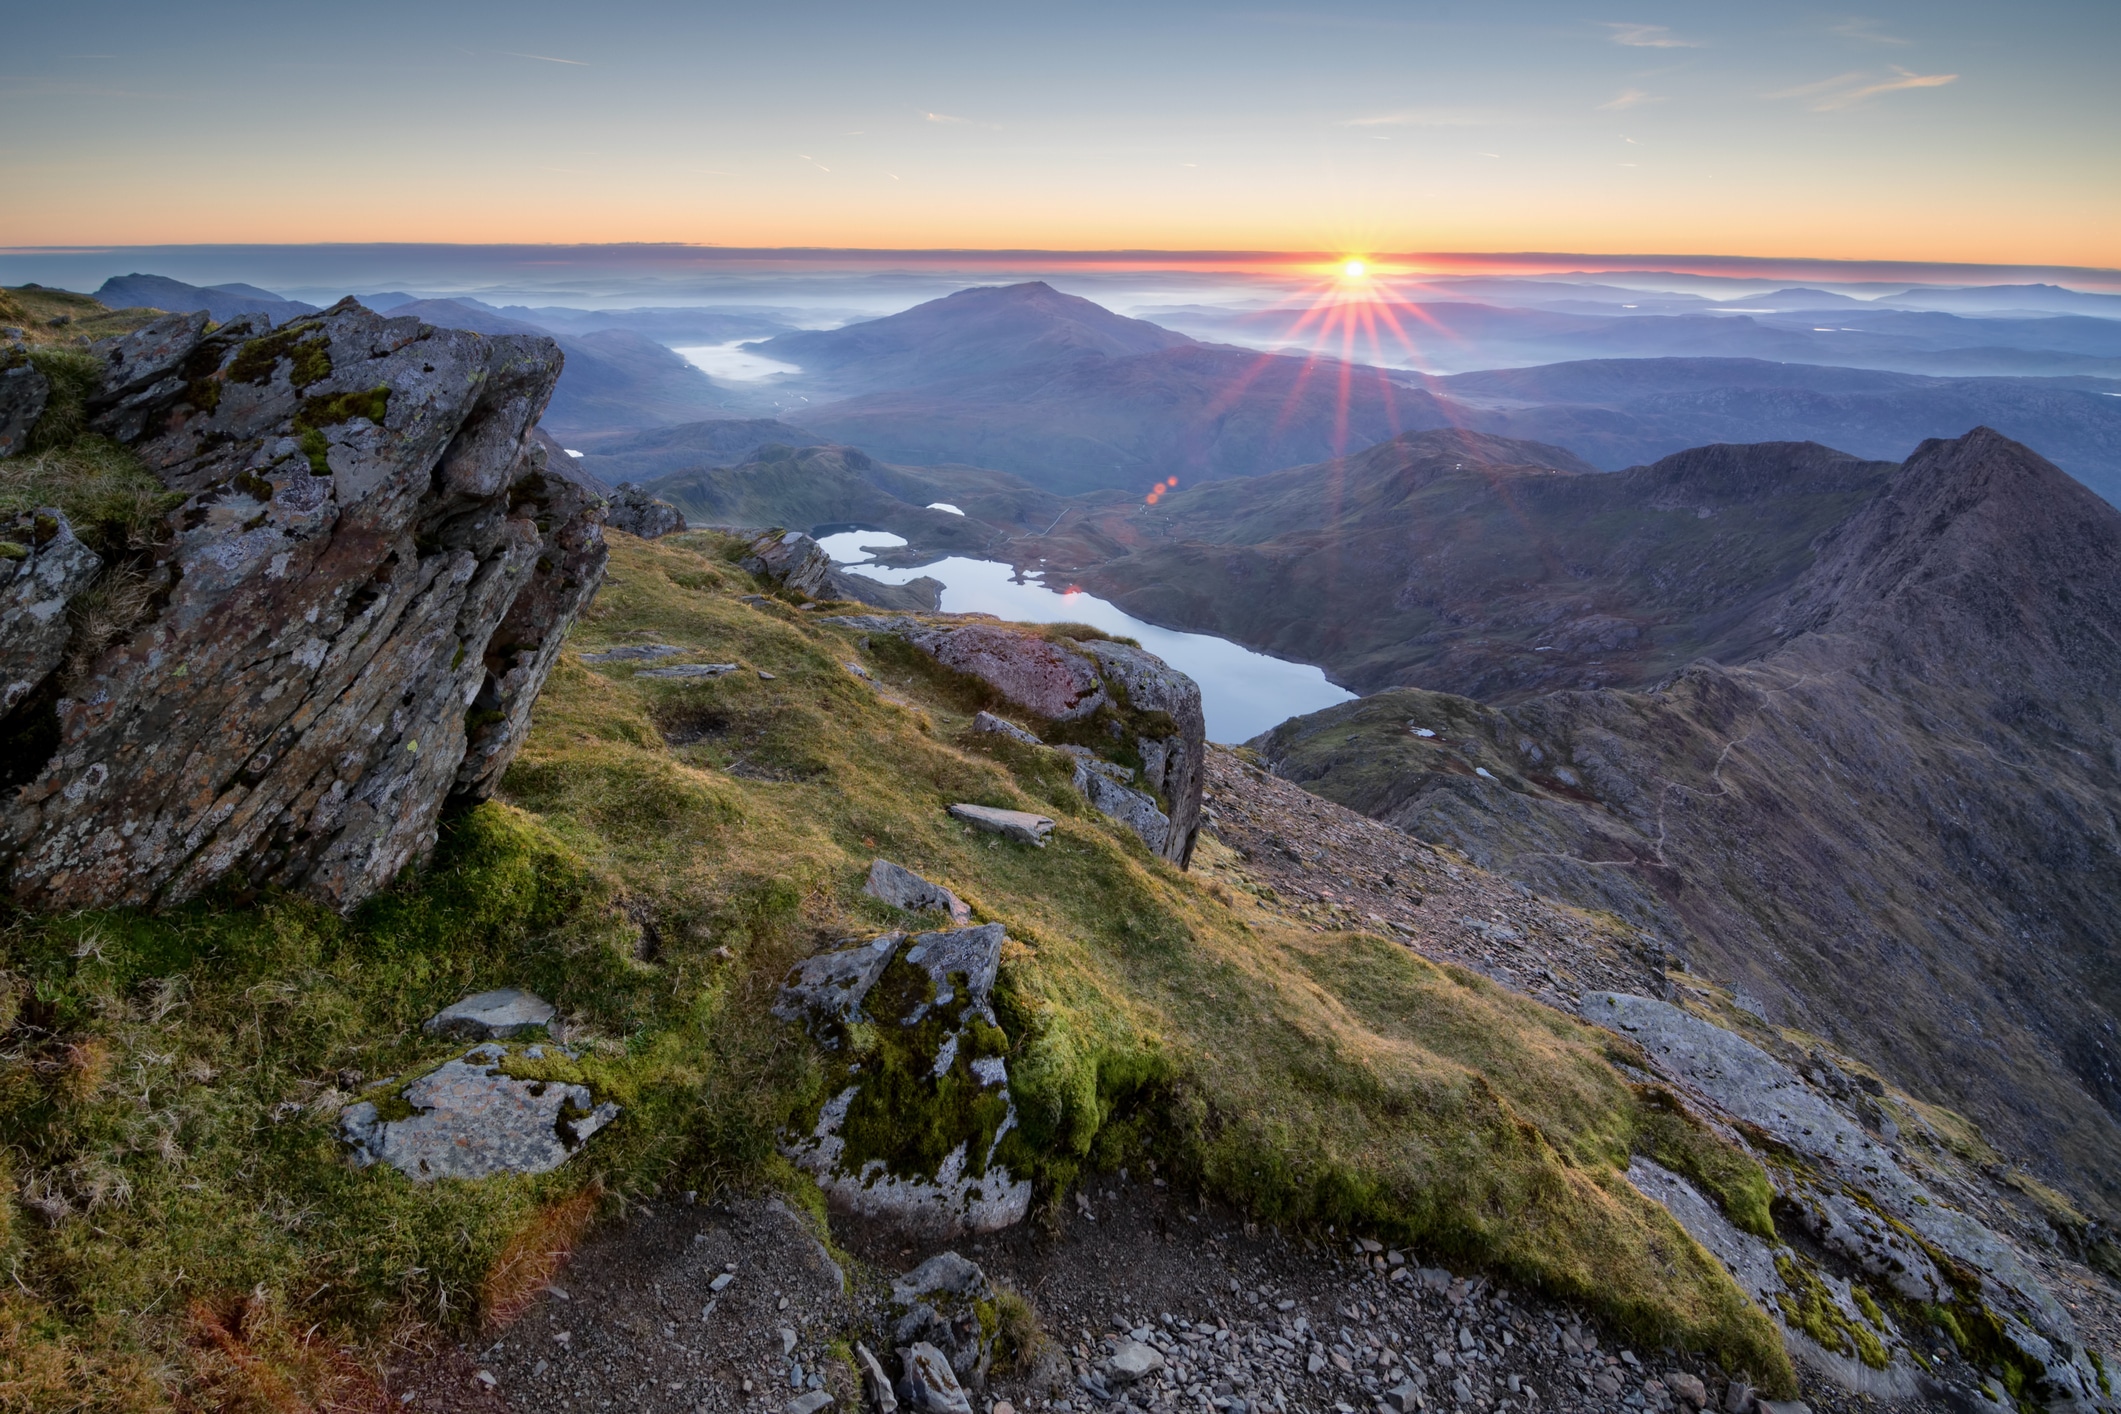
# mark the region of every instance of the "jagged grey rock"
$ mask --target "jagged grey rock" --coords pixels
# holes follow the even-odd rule
[[[835,1396],[824,1390],[815,1390],[794,1397],[787,1401],[784,1407],[786,1414],[814,1414],[833,1405],[836,1401]]]
[[[856,1342],[854,1349],[858,1373],[877,1414],[896,1414],[898,1401],[890,1379],[882,1364],[863,1342]]]
[[[431,847],[446,798],[483,799],[520,745],[534,697],[604,568],[600,500],[551,459],[533,427],[559,373],[559,349],[544,337],[488,337],[375,315],[349,302],[271,333],[253,316],[205,333],[205,315],[173,316],[96,347],[108,373],[89,405],[92,429],[125,442],[168,488],[186,495],[157,569],[171,587],[149,621],[95,657],[57,703],[57,749],[0,808],[0,865],[17,900],[40,909],[181,902],[228,874],[305,890],[339,909],[353,907]]]
[[[586,1086],[512,1079],[500,1068],[509,1051],[492,1043],[477,1047],[402,1087],[401,1096],[416,1112],[406,1119],[381,1120],[377,1106],[368,1100],[348,1107],[341,1115],[341,1134],[353,1148],[357,1167],[386,1161],[419,1183],[444,1178],[478,1179],[505,1172],[536,1175],[559,1167],[580,1145],[619,1115],[619,1107],[609,1101],[597,1105]]]
[[[948,915],[954,924],[963,925],[970,922],[970,908],[952,892],[890,861],[875,859],[872,864],[862,892],[893,906],[915,912],[939,911]]]
[[[1921,1243],[1981,1278],[1981,1296],[1999,1316],[2006,1337],[2041,1364],[2063,1398],[2093,1399],[2097,1375],[2077,1345],[2075,1324],[2038,1274],[2002,1237],[1919,1182],[1893,1154],[1775,1058],[1743,1037],[1662,1001],[1620,993],[1586,993],[1581,1008],[1585,1018],[1637,1041],[1660,1072],[1732,1119],[1751,1126],[1822,1169],[1822,1182],[1776,1166],[1768,1170],[1781,1195],[1806,1215],[1805,1226],[1854,1267],[1904,1294],[1944,1291],[1944,1280]],[[1637,1158],[1629,1178],[1661,1202],[1755,1292],[1783,1289],[1765,1244],[1733,1228],[1710,1209],[1715,1224],[1689,1209],[1707,1207],[1683,1180]],[[1787,1325],[1783,1333],[1794,1357],[1846,1387],[1897,1399],[1911,1395],[1918,1367],[1898,1358],[1881,1374],[1846,1356],[1826,1351]],[[1821,1270],[1817,1275],[1851,1319],[1863,1319],[1845,1277]],[[1901,1344],[1888,1330],[1888,1343],[1897,1353]]]
[[[999,735],[1024,744],[1038,746],[1044,744],[1038,736],[998,716],[983,710],[976,713],[972,725],[974,732]]]
[[[794,968],[782,989],[772,1013],[784,1021],[799,1021],[811,1014],[844,1022],[856,1016],[866,995],[882,975],[905,933],[895,932],[808,959]]]
[[[0,458],[14,456],[26,450],[29,438],[48,401],[50,387],[48,379],[29,362],[24,354],[0,356]]]
[[[1051,819],[1034,813],[957,802],[948,808],[952,816],[981,829],[1042,848],[1055,824]]]
[[[829,554],[812,538],[798,530],[768,532],[753,541],[746,556],[739,564],[748,572],[813,598],[827,597],[832,566]]]
[[[472,1039],[513,1039],[547,1027],[556,1013],[555,1006],[532,993],[513,987],[472,994],[443,1009],[423,1025],[424,1034]]]
[[[1114,779],[1106,763],[1077,759],[1073,779],[1075,787],[1101,813],[1129,827],[1155,853],[1162,856],[1170,831],[1170,819],[1159,809],[1155,797],[1132,789]]]
[[[56,670],[65,656],[71,632],[67,611],[70,602],[92,584],[102,568],[102,559],[76,537],[67,518],[57,509],[40,509],[14,525],[0,526],[0,717],[14,709]]]
[[[813,958],[793,974],[774,1010],[783,1020],[807,1020],[832,1057],[826,1100],[808,1134],[787,1135],[783,1145],[793,1161],[813,1174],[832,1208],[934,1237],[995,1230],[1020,1221],[1029,1208],[1031,1187],[995,1159],[1002,1140],[1017,1124],[1004,1057],[994,1043],[996,1018],[990,1001],[1006,933],[1000,923],[920,934],[904,942],[903,963],[928,974],[922,986],[891,986],[879,1013],[877,984],[891,967],[903,935]],[[875,1136],[908,1122],[907,1105],[948,1105],[942,1121],[956,1141],[941,1159],[849,1151],[849,1133]],[[869,1060],[878,1045],[912,1045],[912,1029],[938,1012],[945,1023],[931,1053],[923,1049],[893,1064],[897,1076],[888,1092],[870,1083],[883,1069]]]
[[[993,1358],[993,1333],[982,1320],[978,1304],[992,1300],[995,1291],[980,1266],[956,1252],[941,1252],[893,1281],[890,1300],[894,1313],[892,1339],[901,1348],[924,1342],[941,1351],[962,1383],[976,1389],[983,1381]]]
[[[645,539],[654,539],[686,528],[686,518],[675,506],[654,496],[636,483],[625,482],[618,485],[609,500],[605,523],[608,527]]]
[[[906,1405],[925,1414],[971,1414],[971,1403],[943,1353],[932,1345],[922,1342],[899,1350],[903,1371],[897,1394]]]
[[[1125,1385],[1132,1384],[1162,1369],[1165,1363],[1163,1356],[1153,1346],[1130,1338],[1115,1341],[1113,1352],[1105,1364],[1107,1376],[1114,1383]]]

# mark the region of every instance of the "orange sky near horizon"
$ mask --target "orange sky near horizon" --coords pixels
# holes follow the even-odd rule
[[[941,3],[886,11],[821,0],[748,8],[619,3],[590,12],[538,0],[441,8],[381,0],[353,27],[324,12],[219,0],[172,9],[135,0],[84,0],[15,16],[0,85],[0,246],[354,242],[677,242],[749,247],[1704,252],[1767,257],[2121,267],[2121,103],[2107,69],[2121,46],[2121,8],[2100,0],[2030,0],[2006,12],[1966,0],[1893,0],[1856,18],[1777,4],[1714,8],[1665,1],[1608,13],[1560,0],[1390,4],[1368,0],[1287,12],[1086,3],[1061,13]]]

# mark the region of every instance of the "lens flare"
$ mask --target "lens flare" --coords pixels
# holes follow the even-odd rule
[[[1364,278],[1368,272],[1367,262],[1358,258],[1349,258],[1341,265],[1341,273],[1344,279],[1357,280]]]

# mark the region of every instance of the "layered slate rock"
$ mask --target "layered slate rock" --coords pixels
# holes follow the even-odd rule
[[[504,1071],[508,1049],[492,1043],[476,1047],[404,1086],[395,1098],[412,1110],[406,1117],[385,1119],[374,1101],[362,1101],[341,1112],[341,1135],[351,1146],[357,1167],[386,1162],[420,1183],[442,1178],[479,1179],[502,1173],[537,1174],[557,1168],[583,1143],[619,1115],[619,1107],[611,1102],[596,1103],[590,1090],[582,1085],[513,1078]],[[523,1053],[528,1060],[544,1059],[542,1048],[532,1047]]]
[[[168,317],[95,347],[106,373],[89,404],[92,430],[126,443],[168,488],[185,496],[149,576],[162,587],[148,620],[63,682],[49,672],[16,709],[54,713],[55,751],[21,771],[28,784],[0,806],[0,866],[16,899],[39,909],[181,902],[225,876],[303,889],[336,907],[351,908],[432,846],[444,801],[488,795],[521,742],[536,693],[603,572],[602,501],[532,435],[561,366],[558,348],[544,337],[490,337],[378,316],[350,302],[272,331],[261,317],[241,318],[208,333],[204,314]],[[12,618],[0,632],[0,657],[13,666],[26,631]],[[21,649],[34,668],[49,653]]]
[[[101,558],[76,537],[65,515],[54,508],[35,511],[17,524],[0,527],[0,716],[10,712],[37,690],[63,662],[72,630],[66,612],[69,603],[92,584],[103,567]]]
[[[938,663],[983,683],[1024,714],[1039,719],[1044,730],[1035,733],[983,711],[973,730],[1023,742],[1057,744],[1077,754],[1076,785],[1096,809],[1132,828],[1156,855],[1186,868],[1200,827],[1205,764],[1205,722],[1199,689],[1192,679],[1139,647],[1107,639],[1050,636],[1030,627],[973,616],[859,616],[828,618],[831,624],[899,637]]]
[[[792,972],[774,1014],[806,1023],[827,1050],[826,1102],[786,1146],[794,1161],[812,1173],[833,1208],[934,1237],[995,1230],[1020,1221],[1030,1206],[1031,1186],[1008,1170],[1002,1151],[1017,1122],[1004,1057],[1008,1046],[990,1003],[1006,932],[1000,923],[919,934],[888,934],[809,959]]]
[[[961,926],[970,923],[971,909],[951,891],[887,860],[875,859],[872,864],[862,892],[893,906],[913,912],[935,911],[945,913],[953,924]]]
[[[1637,1042],[1656,1071],[1735,1132],[1761,1138],[1803,1162],[1765,1168],[1777,1190],[1777,1225],[1793,1221],[1827,1259],[1824,1263],[1734,1224],[1685,1178],[1638,1156],[1631,1162],[1629,1181],[1664,1206],[1766,1310],[1781,1313],[1792,1360],[1845,1387],[1891,1399],[1920,1393],[1920,1332],[1904,1332],[1887,1310],[1954,1308],[1962,1325],[1976,1321],[2043,1374],[2051,1402],[2093,1401],[2099,1373],[2082,1352],[2072,1319],[2038,1273],[2004,1238],[1915,1177],[1893,1151],[1764,1050],[1737,1034],[1661,1000],[1601,991],[1584,996],[1583,1016]]]
[[[0,355],[0,457],[13,456],[26,450],[30,434],[46,406],[50,392],[50,381],[30,364],[25,353],[18,350]]]
[[[470,995],[443,1009],[423,1025],[423,1033],[434,1036],[452,1036],[473,1039],[510,1039],[548,1028],[556,1013],[555,1006],[534,994],[517,988],[504,988]]]

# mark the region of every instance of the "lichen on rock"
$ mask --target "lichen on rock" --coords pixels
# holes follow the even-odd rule
[[[16,900],[40,908],[178,903],[231,873],[253,883],[298,887],[343,910],[361,902],[432,846],[444,801],[488,795],[527,730],[530,703],[602,576],[601,502],[533,432],[561,367],[558,347],[542,337],[489,337],[376,315],[349,301],[276,330],[249,316],[208,332],[204,314],[171,316],[94,347],[103,379],[85,405],[91,431],[124,444],[165,488],[182,496],[152,570],[161,591],[143,617],[62,683],[50,671],[16,706],[52,718],[40,735],[8,721],[6,736],[52,743],[0,811],[0,868]],[[11,664],[27,630],[0,624],[0,655]]]
[[[795,1162],[813,1174],[832,1207],[934,1236],[994,1230],[1021,1220],[1029,1206],[1031,1184],[1013,1175],[996,1155],[1017,1121],[1005,1061],[1008,1044],[990,1002],[1006,930],[999,923],[916,935],[889,934],[808,960],[793,972],[774,1013],[787,1020],[807,1020],[827,1050],[826,1102],[785,1144]]]

